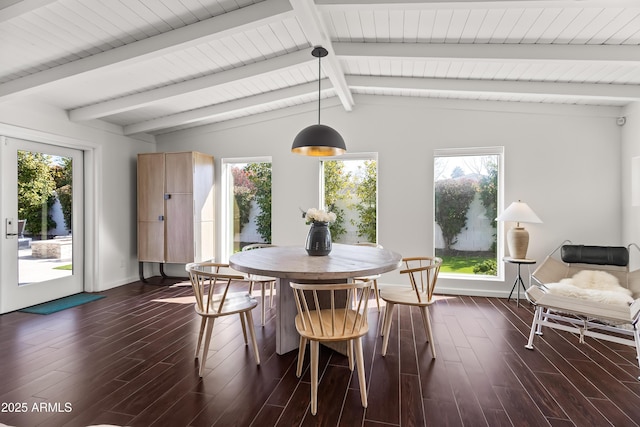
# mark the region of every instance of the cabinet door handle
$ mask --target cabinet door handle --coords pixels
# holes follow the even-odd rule
[[[164,221],[164,215],[160,215],[159,217],[158,215],[158,220],[160,221]]]
[[[164,197],[165,200],[167,200],[171,199],[171,194],[165,194]]]

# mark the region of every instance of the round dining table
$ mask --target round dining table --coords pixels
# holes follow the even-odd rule
[[[303,246],[275,246],[234,253],[229,260],[230,267],[240,272],[276,278],[276,352],[281,355],[298,348],[299,336],[295,328],[294,320],[297,313],[293,292],[289,282],[308,283],[343,283],[357,277],[371,276],[391,271],[400,267],[402,259],[401,255],[387,249],[356,245],[334,244],[331,253],[325,256],[309,256]]]

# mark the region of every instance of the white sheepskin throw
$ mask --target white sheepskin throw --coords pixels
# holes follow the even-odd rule
[[[634,300],[631,291],[619,285],[618,279],[611,274],[603,271],[588,270],[584,270],[577,273],[571,278],[562,279],[559,283],[550,283],[545,285],[549,292],[553,294],[582,299],[600,303],[625,306],[629,306]]]
[[[631,291],[621,286],[620,285],[617,277],[605,271],[589,270],[582,270],[574,275],[572,278],[562,279],[561,282],[568,283],[580,288],[587,289],[604,290],[622,292],[631,296]]]

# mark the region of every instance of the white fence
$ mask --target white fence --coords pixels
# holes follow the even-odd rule
[[[495,240],[494,234],[496,229],[491,226],[492,222],[495,222],[495,218],[487,218],[486,210],[482,204],[478,193],[476,193],[467,213],[467,219],[466,226],[457,237],[457,243],[451,248],[462,251],[486,251],[490,250]],[[438,224],[434,224],[434,244],[436,249],[443,249],[445,247],[441,229]]]

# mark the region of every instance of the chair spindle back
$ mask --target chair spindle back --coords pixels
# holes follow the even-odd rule
[[[442,259],[438,257],[408,257],[402,259],[407,269],[399,271],[402,274],[408,274],[410,282],[419,302],[426,302],[431,301],[442,262]],[[426,294],[427,300],[423,301]]]
[[[300,333],[311,339],[317,338],[323,340],[334,338],[344,339],[350,336],[361,336],[363,331],[368,330],[367,312],[372,281],[337,284],[307,284],[291,283],[300,320]]]
[[[228,292],[233,281],[241,281],[245,280],[244,276],[233,274],[224,274],[219,272],[221,267],[228,267],[228,264],[212,263],[190,263],[184,268],[188,271],[196,302],[197,311],[204,314],[213,314],[222,313]],[[216,285],[223,285],[222,289]],[[216,286],[220,292],[216,293]]]

